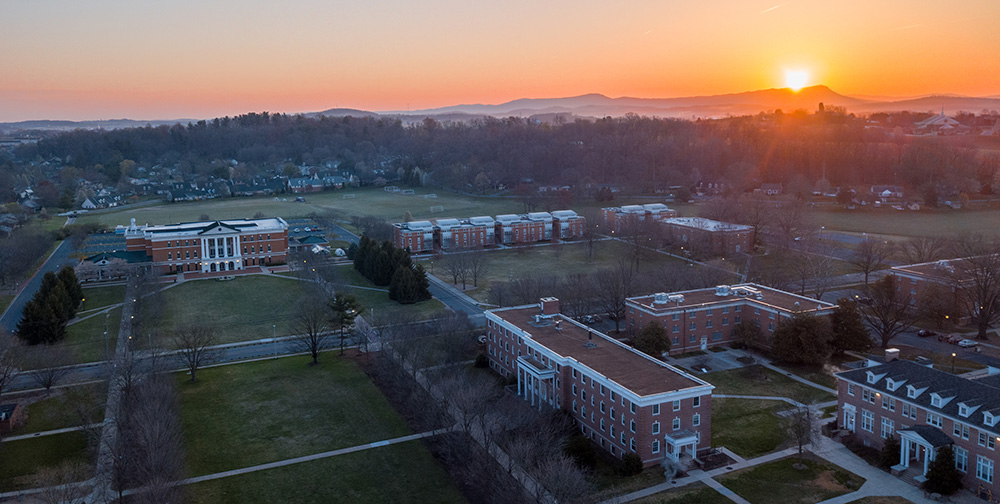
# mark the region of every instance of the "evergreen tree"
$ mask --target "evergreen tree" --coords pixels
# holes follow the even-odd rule
[[[829,339],[830,329],[826,319],[805,315],[796,315],[791,318],[782,320],[777,326],[772,336],[772,352],[777,359],[785,362],[812,365],[824,364],[829,356]]]
[[[641,329],[633,341],[633,346],[637,349],[655,358],[659,359],[663,352],[669,351],[670,347],[670,340],[664,327],[659,323],[655,321],[651,321]]]
[[[846,298],[842,298],[837,301],[838,306],[830,316],[831,334],[830,346],[832,351],[838,354],[848,351],[865,352],[873,346],[873,342],[868,332],[856,303]]]
[[[943,495],[951,495],[958,491],[962,486],[961,475],[955,466],[954,452],[951,446],[945,446],[938,449],[935,459],[931,462],[926,476],[927,480],[923,486],[926,491]]]
[[[84,297],[83,289],[72,267],[66,266],[58,273],[58,279],[67,291],[74,302],[73,307],[74,316]]]
[[[901,449],[900,442],[895,436],[889,436],[888,438],[884,439],[883,446],[880,452],[879,462],[879,466],[887,470],[893,466],[900,463],[900,453]]]
[[[378,252],[376,257],[372,264],[370,280],[377,286],[385,286],[390,284],[393,275],[394,265],[390,258],[390,254],[384,249]]]

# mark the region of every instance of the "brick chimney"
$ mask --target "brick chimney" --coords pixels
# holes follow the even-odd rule
[[[893,348],[889,348],[885,350],[885,354],[884,359],[886,363],[894,361],[898,359],[900,353],[899,349]]]
[[[540,303],[541,311],[542,315],[549,316],[558,314],[560,312],[559,301],[556,297],[546,297],[540,299]]]

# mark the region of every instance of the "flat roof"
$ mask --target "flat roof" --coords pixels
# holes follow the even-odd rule
[[[949,283],[958,280],[967,280],[972,278],[964,271],[961,263],[970,260],[967,258],[956,259],[944,260],[892,267],[891,271],[909,275],[922,277],[945,283]],[[955,265],[959,265],[958,269]]]
[[[535,304],[521,307],[493,310],[494,314],[531,335],[531,339],[561,356],[574,359],[612,381],[640,396],[656,395],[709,384],[673,367],[650,358],[560,314],[547,318],[543,324],[534,324],[534,316],[540,313],[539,306]],[[560,329],[556,329],[554,320],[560,320]]]
[[[282,218],[265,218],[263,219],[240,219],[192,222],[162,225],[152,225],[136,226],[134,230],[126,226],[126,236],[144,235],[148,237],[156,235],[197,235],[209,227],[217,223],[243,232],[254,231],[284,230],[289,226]]]
[[[655,312],[670,312],[679,309],[688,309],[741,301],[745,301],[764,307],[769,307],[791,312],[808,312],[836,308],[834,304],[756,284],[739,284],[731,286],[723,286],[670,293],[653,294],[628,298],[627,301]],[[654,303],[658,295],[667,299],[667,303]],[[758,300],[757,293],[761,294]]]
[[[716,232],[717,231],[749,231],[753,229],[751,226],[718,221],[697,217],[676,217],[663,220],[664,223]]]

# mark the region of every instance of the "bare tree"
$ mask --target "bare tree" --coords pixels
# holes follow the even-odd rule
[[[638,269],[639,265],[645,254],[647,248],[654,246],[654,239],[656,235],[655,225],[652,221],[639,218],[635,216],[630,216],[621,220],[621,224],[616,235],[628,244],[630,249],[630,256],[634,263],[634,268]]]
[[[593,208],[589,208],[583,212],[585,223],[583,233],[583,238],[587,243],[587,259],[593,259],[594,244],[601,233],[610,234],[611,229],[602,229],[603,217],[600,210]]]
[[[897,283],[894,276],[888,275],[870,285],[868,291],[870,301],[862,306],[861,313],[866,322],[881,342],[881,348],[888,348],[889,342],[894,338],[911,327],[914,320],[914,316],[911,306],[909,294],[897,290]]]
[[[442,265],[447,273],[452,277],[453,285],[457,285],[460,279],[462,282],[464,291],[467,279],[469,275],[469,270],[467,254],[461,253],[443,255]]]
[[[867,237],[857,246],[850,260],[850,262],[858,272],[864,273],[864,287],[868,287],[870,274],[886,267],[889,259],[893,253],[893,248],[888,241],[879,240],[871,237]]]
[[[902,260],[909,264],[925,263],[942,259],[946,256],[948,248],[948,244],[947,240],[941,238],[925,237],[919,237],[904,242],[900,248],[899,253]]]
[[[589,482],[584,474],[572,459],[557,451],[551,453],[538,464],[536,479],[546,489],[556,502],[570,503],[583,502],[589,492]]]
[[[31,372],[32,380],[40,387],[44,388],[47,396],[51,391],[51,389],[61,381],[69,372],[67,365],[70,361],[68,353],[63,347],[42,345],[32,349],[33,360],[38,368]]]
[[[211,347],[215,342],[215,332],[211,327],[196,325],[190,325],[177,331],[174,338],[174,345],[183,359],[190,373],[190,381],[196,381],[196,372],[202,366],[214,360],[216,352]]]
[[[482,276],[486,275],[489,270],[490,262],[490,258],[487,251],[476,251],[478,252],[469,253],[467,260],[467,269],[468,273],[471,277],[474,287],[478,287],[478,281]]]
[[[626,310],[625,300],[632,294],[635,272],[633,265],[627,258],[620,258],[617,265],[609,269],[599,271],[596,276],[596,284],[599,288],[597,295],[599,303],[609,318],[615,321],[616,327],[616,332],[620,332],[620,322],[625,318]]]
[[[45,504],[72,504],[83,503],[90,487],[85,483],[88,478],[88,468],[85,463],[68,461],[57,466],[42,468],[32,479],[34,487],[42,489],[33,496],[39,501]]]
[[[800,406],[790,412],[785,421],[785,428],[786,434],[791,441],[797,445],[798,449],[798,466],[802,465],[804,449],[810,446],[816,438],[815,428],[813,424],[813,416],[811,410],[806,406]]]
[[[297,334],[293,337],[293,341],[301,350],[310,354],[312,358],[311,365],[316,365],[318,361],[318,354],[328,346],[330,334],[328,322],[329,318],[328,309],[324,302],[313,297],[307,297],[299,301],[294,321],[294,329]]]
[[[740,198],[739,203],[738,221],[743,224],[752,226],[754,235],[754,242],[752,245],[755,249],[767,230],[767,226],[772,222],[773,204],[760,196],[747,195]]]
[[[558,289],[560,302],[560,307],[570,316],[578,319],[583,316],[593,312],[593,308],[595,303],[595,290],[592,277],[584,273],[573,273],[566,276],[560,284]]]
[[[813,230],[808,218],[808,211],[803,201],[795,201],[783,205],[772,213],[773,223],[772,232],[778,245],[784,248],[789,248],[795,241],[795,240],[811,233]]]
[[[5,391],[7,387],[19,376],[22,357],[21,348],[16,338],[5,331],[0,331],[0,398]]]
[[[1000,253],[996,252],[998,244],[995,239],[988,239],[980,235],[974,235],[963,238],[956,243],[956,250],[962,259],[953,261],[949,264],[953,269],[954,285],[963,295],[971,320],[977,328],[977,339],[986,340],[990,327],[1000,319]]]

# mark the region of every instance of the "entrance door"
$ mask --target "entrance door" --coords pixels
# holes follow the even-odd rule
[[[851,432],[855,432],[855,413],[850,411],[844,411],[844,427]]]
[[[708,350],[707,349],[707,344],[708,338],[706,337],[702,337],[700,341],[700,347],[702,351]]]

